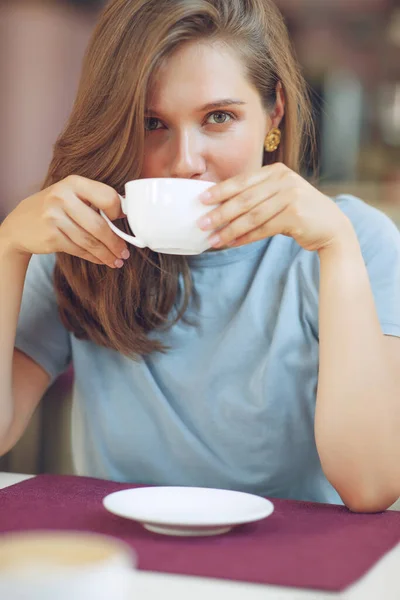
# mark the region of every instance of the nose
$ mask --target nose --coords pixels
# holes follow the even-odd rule
[[[170,169],[170,176],[177,178],[197,178],[204,174],[206,170],[206,163],[202,155],[199,140],[197,140],[195,134],[185,131],[176,136],[174,147],[171,154],[172,157]]]

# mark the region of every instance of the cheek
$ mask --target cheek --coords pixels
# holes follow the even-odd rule
[[[145,178],[155,177],[159,176],[162,172],[163,162],[160,152],[149,144],[146,144],[144,153],[142,169],[140,177]]]
[[[242,132],[231,138],[212,150],[208,158],[214,170],[217,171],[218,179],[223,180],[244,173],[251,173],[262,166],[263,148],[263,141],[260,137],[259,132],[256,133]]]

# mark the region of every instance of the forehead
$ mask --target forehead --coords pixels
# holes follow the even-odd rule
[[[164,61],[162,65],[153,76],[146,103],[154,109],[161,108],[167,110],[174,107],[178,103],[199,106],[220,98],[237,97],[247,102],[250,96],[257,95],[257,92],[247,79],[244,66],[240,58],[227,45],[220,43],[193,42],[183,45]]]

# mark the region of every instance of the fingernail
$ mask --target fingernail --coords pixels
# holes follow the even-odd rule
[[[212,224],[212,221],[210,217],[204,216],[197,221],[197,225],[202,229],[206,229],[204,230],[211,228]]]
[[[130,253],[128,249],[126,247],[121,253],[121,258],[126,260],[127,259],[130,257]]]
[[[214,235],[209,238],[209,243],[213,246],[219,245],[221,243],[221,239],[219,235]]]
[[[211,199],[211,195],[209,191],[205,191],[199,195],[199,200],[202,202],[206,202]]]
[[[124,265],[124,264],[123,260],[119,259],[117,259],[114,263],[115,267],[120,268]]]

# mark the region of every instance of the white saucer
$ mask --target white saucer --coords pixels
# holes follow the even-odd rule
[[[146,529],[160,534],[180,536],[203,536],[215,535],[227,532],[235,526],[260,520],[271,515],[274,509],[273,504],[268,500],[258,496],[246,493],[227,490],[191,487],[146,487],[119,491],[106,496],[103,500],[104,507],[113,514],[140,522]]]

